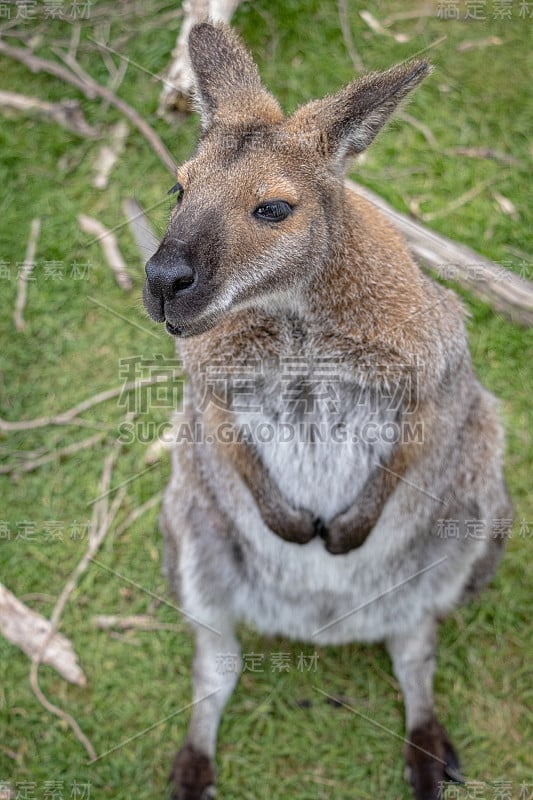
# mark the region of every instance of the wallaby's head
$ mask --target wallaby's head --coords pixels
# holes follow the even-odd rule
[[[298,291],[322,269],[324,282],[328,280],[327,260],[342,233],[343,177],[346,159],[366,149],[401,100],[428,75],[430,68],[426,61],[412,61],[381,73],[371,73],[355,81],[335,95],[309,103],[286,119],[275,99],[262,86],[256,65],[236,35],[227,26],[204,23],[194,26],[189,37],[189,50],[197,86],[197,100],[202,119],[202,135],[195,155],[179,169],[174,191],[176,200],[168,228],[157,253],[147,262],[144,303],[152,319],[165,323],[170,334],[183,336],[201,333],[213,327],[235,309],[268,303],[297,303]]]

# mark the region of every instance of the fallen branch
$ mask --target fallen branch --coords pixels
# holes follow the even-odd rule
[[[515,206],[510,199],[502,195],[499,192],[495,191],[492,194],[497,203],[500,210],[505,214],[512,217],[515,221],[519,219],[519,216]]]
[[[77,419],[78,415],[93,407],[116,397],[125,392],[136,390],[158,383],[165,382],[174,378],[167,375],[155,375],[149,378],[127,382],[115,388],[103,391],[84,400],[62,413],[30,420],[11,422],[0,418],[0,431],[7,432],[16,432],[46,427],[50,425],[57,425],[80,424],[81,420]]]
[[[78,88],[89,100],[94,100],[97,95],[93,87],[87,85],[69,70],[66,69],[56,62],[41,58],[33,54],[31,50],[27,48],[18,48],[7,45],[0,37],[0,53],[16,60],[28,67],[32,73],[46,72]]]
[[[133,280],[127,270],[127,266],[120,252],[117,240],[114,234],[96,219],[83,215],[78,215],[78,221],[83,232],[93,235],[102,247],[103,253],[109,265],[114,272],[117,284],[125,291],[130,291],[133,287]]]
[[[34,114],[48,118],[77,135],[92,139],[97,138],[100,134],[97,128],[92,126],[86,121],[78,101],[73,99],[54,103],[47,102],[34,97],[30,97],[10,91],[0,91],[0,107],[19,112]]]
[[[175,175],[176,169],[176,164],[159,136],[139,113],[123,100],[117,97],[111,89],[101,85],[79,67],[70,54],[65,54],[64,59],[69,66],[69,70],[56,62],[35,56],[29,49],[12,47],[8,45],[0,39],[0,53],[10,57],[24,64],[34,73],[43,72],[51,74],[76,87],[90,100],[98,97],[106,101],[123,113],[144,137],[165,166]],[[74,63],[76,64],[76,72],[71,68]]]
[[[23,267],[21,269],[18,278],[18,283],[14,314],[14,323],[17,331],[23,331],[25,326],[23,315],[27,297],[27,284],[34,266],[36,247],[42,221],[38,218],[32,221],[30,231]]]
[[[68,682],[81,686],[86,686],[86,678],[79,664],[71,642],[64,636],[58,633],[51,632],[51,625],[49,621],[16,598],[5,586],[0,583],[0,631],[7,640],[21,649],[32,659],[41,649],[44,639],[49,638],[42,655],[42,662],[54,668]]]
[[[378,195],[348,179],[347,186],[352,190],[375,205],[404,236],[414,256],[421,266],[445,279],[455,281],[464,288],[518,324],[529,327],[533,326],[533,283],[498,265],[466,246],[455,242],[431,230],[394,209]]]
[[[424,7],[402,12],[392,13],[383,20],[383,26],[389,26],[398,21],[405,21],[415,19],[419,20],[424,17],[432,17],[435,15],[435,11],[431,3],[429,8],[424,8]]]

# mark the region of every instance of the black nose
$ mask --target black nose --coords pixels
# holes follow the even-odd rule
[[[170,252],[162,246],[148,261],[145,268],[149,288],[152,295],[160,299],[170,300],[191,286],[196,281],[196,274],[185,258],[174,250]]]

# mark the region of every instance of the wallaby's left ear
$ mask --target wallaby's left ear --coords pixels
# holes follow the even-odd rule
[[[335,95],[305,105],[294,114],[290,122],[300,129],[309,127],[320,132],[322,141],[326,144],[328,153],[341,167],[344,163],[345,159],[365,150],[370,144],[404,97],[422,81],[431,71],[431,65],[426,61],[412,61],[405,64],[396,66],[382,73],[372,72],[353,82]]]
[[[276,122],[282,120],[282,113],[277,102],[262,85],[257,67],[249,53],[233,30],[223,23],[212,24],[205,22],[194,25],[189,35],[188,47],[196,85],[196,93],[201,113],[203,130],[207,129],[217,117],[231,119],[234,123],[240,119],[245,119],[251,122],[255,119]]]

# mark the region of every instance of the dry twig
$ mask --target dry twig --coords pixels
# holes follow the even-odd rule
[[[432,2],[430,2],[427,8],[419,8],[407,11],[393,13],[384,18],[383,25],[387,27],[399,21],[405,21],[415,19],[420,19],[424,17],[433,17],[435,14],[435,10]]]
[[[500,37],[492,36],[484,39],[472,40],[466,40],[458,44],[456,48],[457,52],[466,52],[470,50],[484,48],[488,46],[497,46],[503,44],[503,41]]]
[[[30,234],[27,245],[24,263],[18,277],[18,282],[17,295],[15,303],[14,322],[17,331],[23,331],[25,326],[23,316],[27,295],[27,284],[34,266],[36,248],[41,226],[41,220],[37,218],[31,222]]]
[[[496,191],[494,191],[493,196],[497,203],[501,211],[505,214],[512,217],[515,221],[519,219],[519,216],[516,208],[513,202],[508,198]]]
[[[7,44],[0,38],[0,53],[16,60],[28,67],[32,73],[46,72],[78,88],[89,100],[94,100],[97,96],[97,94],[92,86],[88,86],[74,74],[56,62],[41,58],[37,56],[28,48],[17,48]]]
[[[126,291],[130,291],[133,287],[133,281],[127,270],[127,266],[120,252],[117,240],[114,234],[96,219],[83,215],[78,215],[78,221],[83,231],[96,237],[96,241],[100,243],[105,257],[109,265],[114,272],[117,284]]]
[[[420,132],[424,137],[427,142],[432,148],[437,149],[438,147],[438,142],[428,126],[406,112],[402,110],[397,113],[397,116]]]

